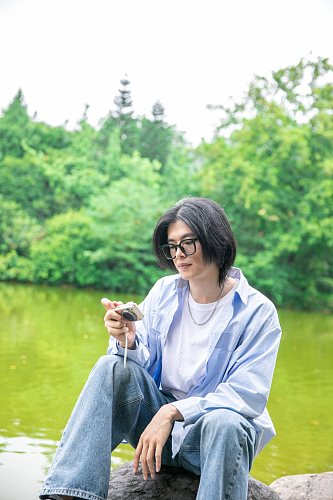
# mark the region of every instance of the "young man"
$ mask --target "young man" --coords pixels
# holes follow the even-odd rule
[[[135,447],[134,472],[141,461],[144,478],[154,477],[163,464],[181,466],[201,476],[197,500],[241,499],[247,499],[248,474],[254,457],[275,433],[266,408],[281,334],[276,308],[266,297],[250,286],[240,270],[233,267],[236,253],[236,244],[230,225],[222,208],[213,201],[202,198],[186,198],[168,210],[157,223],[153,237],[154,250],[160,265],[178,273],[158,280],[140,306],[144,314],[143,320],[135,323],[126,320],[114,310],[121,302],[102,299],[107,310],[104,319],[110,338],[108,354],[99,360],[92,371],[71,416],[41,494],[41,498],[103,500],[107,497],[111,452],[124,438]],[[125,351],[129,353],[126,367],[123,362]]]

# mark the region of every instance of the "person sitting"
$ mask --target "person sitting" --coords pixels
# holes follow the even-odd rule
[[[163,465],[182,467],[200,476],[197,500],[241,499],[247,499],[248,476],[254,457],[276,433],[266,408],[281,335],[281,330],[276,309],[270,300],[250,285],[240,269],[235,267],[236,241],[224,210],[212,200],[192,197],[181,200],[162,215],[154,228],[153,247],[158,263],[173,272],[157,281],[139,307],[143,313],[143,319],[135,322],[126,320],[116,309],[122,302],[115,300],[101,299],[106,311],[104,320],[110,339],[107,354],[99,359],[91,372],[65,429],[54,459],[40,494],[41,499],[70,499],[103,500],[107,498],[110,474],[111,452],[125,439],[135,448],[134,473],[141,466],[144,479],[154,478]]]

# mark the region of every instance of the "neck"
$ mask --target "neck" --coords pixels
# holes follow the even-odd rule
[[[215,302],[219,298],[221,294],[222,286],[219,285],[218,280],[213,281],[194,280],[190,280],[189,283],[190,292],[193,299],[198,303],[202,303],[202,304]]]
[[[223,285],[219,285],[218,278],[213,279],[209,280],[189,280],[189,286],[191,295],[195,302],[204,304],[207,303],[211,303],[217,301],[221,296],[221,298],[231,291],[236,282],[235,278],[227,277]]]

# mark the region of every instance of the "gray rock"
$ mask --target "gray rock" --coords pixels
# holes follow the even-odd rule
[[[247,500],[281,500],[279,495],[275,492],[267,485],[255,479],[250,476],[249,479]]]
[[[112,472],[109,487],[108,500],[137,500],[141,499],[162,500],[195,500],[199,482],[199,477],[181,468],[168,467],[164,466],[161,471],[154,480],[150,479],[144,481],[142,475],[141,470],[134,476],[132,468],[133,461],[120,467]],[[280,500],[279,496],[266,485],[250,477],[248,491],[248,500]]]
[[[333,500],[333,472],[323,472],[325,473],[313,474],[309,474],[285,476],[274,481],[270,486],[272,489],[280,495],[281,500]]]

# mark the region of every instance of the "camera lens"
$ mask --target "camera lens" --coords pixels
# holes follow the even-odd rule
[[[133,312],[126,310],[124,312],[123,310],[122,316],[127,320],[132,321],[136,321],[137,317],[136,316]]]

